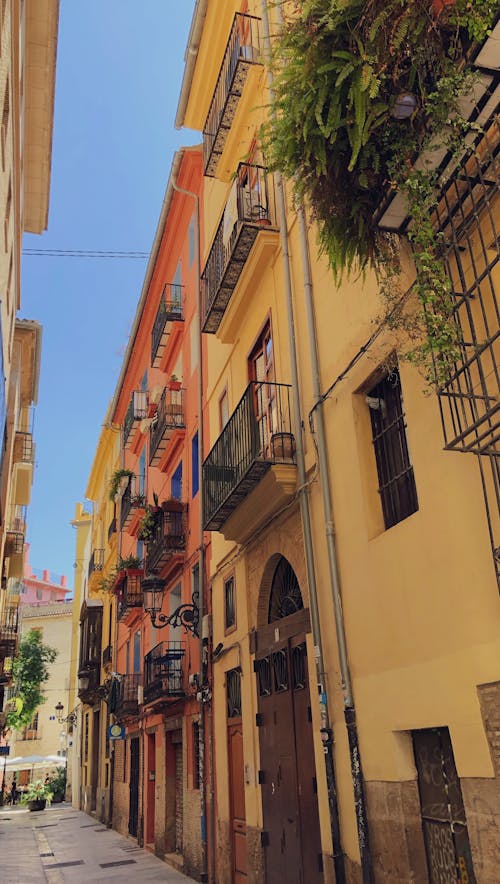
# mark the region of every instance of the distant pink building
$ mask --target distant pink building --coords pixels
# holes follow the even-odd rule
[[[21,604],[38,605],[69,600],[69,596],[71,591],[67,584],[67,577],[53,574],[48,570],[33,569],[29,562],[29,544],[25,543],[25,548],[23,575],[23,586],[21,598]]]

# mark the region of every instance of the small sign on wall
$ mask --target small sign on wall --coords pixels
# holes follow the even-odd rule
[[[109,739],[114,740],[121,739],[125,739],[125,727],[115,723],[108,727],[108,735]]]

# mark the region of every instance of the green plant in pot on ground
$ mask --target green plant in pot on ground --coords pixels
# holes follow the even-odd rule
[[[285,23],[276,40],[272,61],[275,77],[270,119],[261,132],[268,165],[293,180],[296,198],[305,199],[318,225],[320,249],[327,257],[337,282],[346,273],[376,269],[394,326],[410,331],[412,342],[407,356],[422,367],[428,376],[439,383],[449,361],[457,356],[458,330],[451,315],[452,305],[450,288],[439,254],[442,245],[436,237],[429,219],[438,199],[436,173],[429,169],[414,170],[415,157],[437,144],[445,142],[452,151],[463,147],[467,126],[458,114],[458,99],[470,91],[472,84],[464,53],[465,44],[485,38],[500,9],[500,0],[457,0],[436,12],[429,0],[292,0],[284,2]],[[421,308],[418,316],[393,310],[398,297],[399,250],[394,235],[383,232],[373,219],[391,186],[405,193],[410,214],[415,220],[408,234],[413,248],[417,277],[415,288]],[[409,106],[409,117],[398,120],[404,102]]]
[[[62,766],[53,777],[51,777],[46,785],[52,794],[52,801],[56,803],[64,801],[66,790],[66,770]]]
[[[46,804],[50,804],[53,798],[53,793],[49,785],[44,784],[41,780],[29,783],[29,784],[21,796],[20,803],[24,805],[29,805],[31,810],[44,809]],[[31,805],[41,805],[39,806],[30,806]]]

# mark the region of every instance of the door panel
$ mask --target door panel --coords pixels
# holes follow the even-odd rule
[[[231,829],[233,866],[233,878],[235,882],[247,881],[247,859],[246,826],[244,785],[243,738],[241,719],[228,719],[228,741]]]
[[[139,738],[133,738],[130,742],[130,770],[129,793],[129,824],[128,828],[129,832],[132,836],[137,837],[138,819],[138,797],[139,775]]]

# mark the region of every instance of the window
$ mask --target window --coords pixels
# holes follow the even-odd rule
[[[419,510],[413,470],[409,455],[399,373],[396,368],[383,378],[366,394],[366,401],[369,408],[379,484],[379,491],[386,530]]]
[[[182,461],[180,461],[177,467],[172,476],[171,481],[171,497],[175,499],[181,499],[182,495]]]
[[[199,468],[198,457],[199,453],[198,440],[198,431],[192,439],[192,497],[194,498],[197,493],[199,489]]]
[[[189,267],[191,268],[193,264],[195,256],[195,218],[194,213],[190,221],[188,234],[189,242]]]
[[[219,401],[219,413],[220,429],[223,430],[227,423],[229,419],[229,404],[228,399],[227,388],[222,394]]]
[[[133,642],[133,673],[138,675],[141,671],[141,634],[139,629],[134,633]]]
[[[199,732],[200,730],[198,722],[194,722],[192,726],[193,751],[192,755],[193,761],[193,789],[200,789],[200,778],[199,763],[200,759],[199,744]]]
[[[36,592],[36,599],[38,600],[42,600],[43,596],[43,590],[41,589],[37,589]]]
[[[139,560],[139,562],[142,562],[144,558],[144,543],[142,540],[138,540],[137,543],[136,551],[136,555]]]
[[[225,630],[228,630],[236,626],[235,598],[235,583],[233,575],[231,577],[224,582],[224,600],[225,622]]]
[[[146,473],[146,445],[144,445],[139,458],[139,495],[143,496],[145,495]]]

